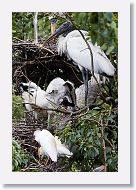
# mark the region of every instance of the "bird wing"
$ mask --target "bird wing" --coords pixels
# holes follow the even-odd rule
[[[46,90],[46,93],[51,93],[53,89],[54,90],[59,90],[60,89],[60,85],[61,87],[64,83],[65,85],[65,81],[62,79],[58,77],[54,79],[49,83],[49,84]]]
[[[44,153],[49,156],[52,160],[52,161],[57,162],[57,150],[56,143],[54,137],[50,132],[46,130],[43,130],[41,131],[37,134],[38,138],[39,139],[37,139],[41,146]]]
[[[67,38],[67,41],[64,43],[67,43],[65,52],[69,58],[70,56],[71,58],[71,59],[79,65],[84,67],[91,71],[92,71],[91,59],[90,52],[85,41],[84,41],[82,37],[73,37],[71,38]],[[101,51],[99,47],[95,46],[90,42],[88,42],[92,51],[93,55],[93,57],[94,69],[95,73],[101,74],[103,73],[107,75],[113,76],[115,71],[115,70],[113,66],[105,54]]]
[[[72,156],[73,154],[74,153],[70,152],[68,148],[67,149],[65,145],[61,143],[60,139],[56,136],[54,138],[57,146],[57,150],[58,154],[62,155],[66,155],[68,157]]]
[[[41,143],[42,148],[46,155],[46,152],[48,154],[52,161],[57,162],[57,149],[56,144],[54,138],[50,139],[45,140],[44,138],[44,141],[42,142]]]
[[[88,104],[91,104],[95,102],[98,95],[98,85],[97,87],[96,83],[92,84],[92,79],[88,81],[88,95],[87,100],[88,98]],[[76,91],[77,106],[80,108],[85,106],[85,101],[84,103],[85,97],[85,84],[83,84],[78,88],[76,88],[75,93]]]
[[[57,148],[57,150],[58,154],[62,155],[66,155],[68,157],[72,156],[73,154],[74,153],[70,152],[68,148],[66,148],[63,144],[59,145],[58,143]]]

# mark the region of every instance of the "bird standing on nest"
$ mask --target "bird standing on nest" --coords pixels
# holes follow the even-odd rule
[[[51,110],[49,109],[56,109],[61,105],[63,105],[63,98],[67,99],[69,103],[67,106],[67,109],[70,110],[74,111],[75,110],[76,102],[75,92],[74,85],[69,81],[65,81],[62,79],[58,77],[57,77],[50,82],[45,92],[44,90],[43,90],[33,82],[24,83],[20,83],[19,87],[22,94],[22,97],[24,101],[25,106],[28,111],[33,111],[35,119],[37,119],[37,113],[42,113],[42,114],[44,117],[48,115],[48,128],[50,128],[51,118],[51,114],[52,116],[54,112]]]
[[[115,71],[114,67],[106,55],[99,46],[95,45],[94,46],[90,40],[88,40],[89,35],[87,31],[83,30],[76,30],[71,22],[65,22],[55,31],[53,35],[50,36],[46,42],[46,43],[55,38],[59,37],[58,40],[57,47],[59,56],[60,55],[64,54],[66,55],[68,59],[72,60],[74,64],[78,66],[82,73],[83,80],[85,85],[85,104],[87,104],[88,86],[88,71],[96,73],[101,75],[110,77],[114,75]],[[92,54],[91,56],[90,51],[91,49]],[[85,39],[82,38],[84,37]]]
[[[42,156],[47,156],[48,158],[45,165],[47,165],[49,158],[50,157],[53,162],[57,162],[57,158],[60,154],[61,157],[61,155],[65,155],[66,157],[70,157],[74,154],[67,149],[65,145],[61,143],[60,138],[59,140],[57,136],[54,137],[48,130],[43,129],[42,131],[38,130],[37,129],[34,133],[35,140],[40,144],[40,148],[38,150],[38,155],[40,160],[44,157]]]

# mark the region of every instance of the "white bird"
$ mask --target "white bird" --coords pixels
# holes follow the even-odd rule
[[[35,111],[34,110],[31,104],[35,103],[34,102],[33,93],[38,90],[41,90],[41,88],[35,84],[36,83],[29,81],[31,82],[25,83],[21,82],[19,86],[21,94],[23,101],[24,104],[27,111],[32,112],[35,119],[37,120],[37,112]]]
[[[51,158],[52,161],[57,162],[57,157],[63,155],[68,156],[66,157],[70,157],[74,154],[67,149],[65,145],[61,143],[60,138],[59,140],[57,136],[54,137],[48,130],[43,129],[42,131],[38,130],[35,131],[34,134],[35,139],[40,145],[41,146],[39,150],[38,148],[38,156],[42,158],[45,154],[46,156]]]
[[[96,100],[98,96],[99,90],[98,86],[95,79],[93,77],[92,79],[88,81],[88,94],[87,101],[89,105],[95,103]],[[85,106],[85,84],[80,85],[78,88],[75,89],[76,96],[76,100],[77,106],[79,108],[81,108]],[[95,74],[95,78],[96,77],[99,84],[100,85],[104,84],[106,79],[105,80],[105,76],[104,78],[103,76],[101,81],[100,76],[99,74]]]
[[[64,81],[62,78],[58,77],[54,79],[49,83],[49,84],[46,90],[46,93],[50,96],[48,97],[50,100],[50,97],[55,100],[53,101],[58,105],[60,105],[62,102],[64,98],[66,98],[70,104],[70,107],[69,105],[68,110],[72,110],[73,111],[75,110],[76,102],[76,97],[74,84],[69,81]]]
[[[20,90],[23,101],[25,105],[26,110],[34,113],[33,114],[33,115],[36,120],[37,120],[37,116],[40,111],[44,116],[47,115],[47,111],[45,110],[36,109],[34,105],[35,105],[42,108],[43,104],[43,102],[42,102],[45,97],[45,91],[43,90],[37,85],[33,82],[29,81],[31,82],[25,83],[21,82],[19,85]]]
[[[75,108],[75,101],[76,103],[75,96],[75,91],[74,87],[72,83],[68,81],[64,81],[64,80],[60,78],[56,78],[51,81],[46,90],[46,91],[43,90],[34,83],[33,82],[25,83],[20,83],[20,89],[22,93],[22,97],[24,101],[26,109],[29,111],[34,111],[34,115],[36,120],[37,118],[37,113],[40,112],[45,116],[48,115],[48,127],[50,127],[50,120],[51,114],[55,113],[51,110],[43,110],[46,109],[55,109],[62,104],[63,104],[63,99],[65,99],[66,98],[69,104],[67,108],[67,109],[72,110],[76,109]],[[34,104],[35,105],[40,109],[35,108]]]
[[[88,75],[87,71],[90,70],[88,71],[92,72],[92,61],[88,47],[85,41],[78,30],[74,30],[74,27],[71,22],[65,22],[55,31],[53,35],[51,35],[47,41],[48,42],[52,39],[59,36],[57,48],[58,50],[58,54],[60,55],[64,54],[76,64],[77,64],[82,73],[83,79],[85,84],[85,88],[86,94],[88,91],[87,83],[88,81],[87,74],[85,78],[84,71],[84,69]],[[114,67],[106,55],[97,45],[93,45],[91,41],[89,40],[88,39],[88,32],[83,30],[80,30],[84,36],[88,43],[92,51],[93,57],[94,74],[95,73],[100,74],[106,76],[113,76],[115,72],[115,68]],[[87,93],[86,96],[87,98]]]

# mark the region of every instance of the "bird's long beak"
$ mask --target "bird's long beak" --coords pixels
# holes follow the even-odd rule
[[[57,38],[59,35],[60,34],[56,31],[54,31],[54,33],[46,40],[44,44],[48,43],[49,42],[53,39]],[[54,30],[54,28],[51,29]]]
[[[69,32],[73,30],[73,26],[70,22],[66,22],[62,24],[59,28],[55,30],[53,34],[49,37],[45,43],[47,43],[53,39],[59,36],[64,33],[69,31]]]

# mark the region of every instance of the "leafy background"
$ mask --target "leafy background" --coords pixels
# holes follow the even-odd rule
[[[110,104],[104,103],[100,109],[95,109],[79,115],[73,121],[69,121],[63,130],[54,130],[54,135],[58,135],[61,139],[61,141],[66,143],[74,155],[72,158],[58,158],[58,167],[62,167],[65,169],[62,171],[92,171],[102,165],[107,165],[107,171],[112,172],[118,171],[118,110],[117,105]],[[102,88],[103,92],[111,96],[116,103],[118,96],[117,64],[118,50],[118,14],[109,12],[98,12],[100,13],[95,12],[91,13],[87,12],[83,12],[81,13],[70,13],[70,14],[77,26],[81,29],[87,30],[94,45],[95,44],[100,45],[103,50],[107,55],[116,69],[116,73],[113,80],[112,79],[108,85],[103,89]],[[13,42],[17,39],[34,42],[33,16],[35,14],[31,12],[14,12],[12,16],[12,30]],[[23,168],[28,166],[28,158],[30,155],[21,145],[21,140],[17,141],[13,138],[13,171],[19,171]],[[49,37],[50,33],[50,22],[48,16],[54,13],[45,13],[41,12],[43,13],[38,13],[38,33],[39,41],[41,42],[45,40]],[[19,95],[14,92],[17,87],[13,84],[13,121],[17,123],[20,121],[25,119],[24,109],[22,105],[22,101]],[[64,22],[66,18],[58,18],[58,26]],[[106,150],[103,146],[103,142],[104,142]],[[38,159],[36,155],[34,159]],[[56,125],[59,123],[56,121]]]

